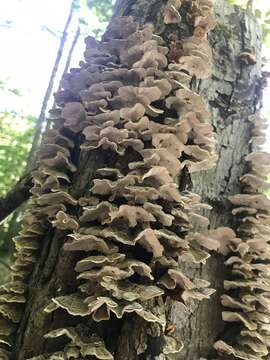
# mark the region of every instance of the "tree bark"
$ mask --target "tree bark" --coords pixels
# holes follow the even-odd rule
[[[30,195],[29,191],[31,188],[33,184],[32,183],[32,178],[30,174],[31,173],[27,173],[19,180],[13,188],[9,191],[5,197],[1,198],[0,199],[0,222],[1,222],[28,199]]]
[[[202,196],[204,202],[209,203],[214,208],[207,214],[211,227],[234,225],[227,199],[228,195],[239,193],[238,179],[245,172],[243,158],[249,151],[250,125],[246,118],[260,106],[261,94],[260,82],[261,74],[260,53],[261,41],[260,32],[255,18],[249,13],[244,12],[237,7],[230,7],[224,0],[218,0],[215,5],[216,19],[216,27],[209,38],[213,48],[214,60],[214,69],[212,79],[198,83],[198,90],[208,102],[212,115],[212,123],[216,131],[218,143],[217,150],[219,157],[217,168],[191,177],[188,187]],[[65,253],[61,248],[66,236],[60,231],[51,231],[44,238],[39,260],[32,275],[29,286],[29,296],[24,315],[19,328],[13,353],[14,359],[23,360],[40,353],[55,350],[50,343],[44,339],[43,335],[53,328],[60,327],[62,322],[61,316],[56,317],[46,314],[43,310],[50,300],[60,290],[67,293],[71,292],[75,285],[75,279],[69,270],[75,266],[76,256]],[[217,290],[215,295],[209,300],[194,304],[188,309],[173,301],[167,301],[165,310],[170,321],[177,327],[174,336],[184,339],[184,349],[178,354],[170,358],[180,360],[199,360],[200,356],[210,359],[216,356],[212,344],[228,330],[221,319],[220,296],[226,274],[223,256],[213,254],[205,266],[185,267],[185,274],[196,275],[211,282],[212,287]],[[142,324],[136,320],[128,319],[120,325],[116,324],[105,330],[98,324],[97,328],[107,335],[108,342],[116,341],[115,360],[163,360],[167,358],[160,351],[162,347],[157,327],[151,327],[151,337]],[[164,2],[153,0],[124,0],[116,3],[114,16],[133,15],[140,23],[153,22],[157,32],[167,39],[172,32],[187,32],[186,25],[164,27],[162,18]],[[106,165],[110,162],[100,150],[94,153],[84,153],[80,155],[78,169],[73,180],[72,195],[77,198],[86,194],[96,168]],[[252,50],[258,59],[256,65],[251,66],[239,63],[239,55],[247,48]],[[138,350],[147,344],[147,350],[142,356],[138,355]],[[232,325],[229,330],[233,332]]]

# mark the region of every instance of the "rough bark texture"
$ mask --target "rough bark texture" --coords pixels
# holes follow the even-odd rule
[[[245,13],[237,7],[231,8],[226,1],[216,1],[216,28],[211,34],[209,39],[213,47],[214,63],[214,70],[212,79],[203,82],[200,87],[200,91],[209,102],[213,115],[212,122],[217,135],[217,148],[219,159],[216,168],[192,177],[193,190],[202,195],[203,200],[213,206],[213,210],[209,213],[210,227],[233,225],[227,196],[240,192],[238,179],[245,171],[244,157],[249,151],[250,125],[246,118],[260,105],[261,96],[260,91],[260,48],[261,44],[260,31],[254,17],[249,13]],[[220,333],[226,335],[227,331],[221,319],[220,293],[222,289],[223,280],[226,276],[226,269],[223,264],[223,258],[213,254],[205,266],[190,270],[201,277],[208,280],[217,291],[211,300],[195,304],[194,308],[184,313],[178,303],[174,303],[170,311],[171,321],[177,324],[178,331],[181,338],[186,339],[184,350],[175,359],[187,360],[196,359],[200,357],[211,357],[211,346]],[[247,66],[239,62],[238,57],[244,49],[252,49],[256,55],[258,62],[255,66]],[[233,329],[231,325],[228,331],[233,337]]]
[[[26,173],[16,184],[6,195],[5,197],[1,198],[0,199],[0,222],[1,222],[20,206],[28,199],[30,195],[29,191],[31,188],[33,184],[32,183],[32,178],[30,173]]]
[[[248,152],[250,133],[250,127],[247,117],[254,112],[260,100],[260,60],[258,60],[257,65],[249,66],[239,63],[238,56],[246,48],[253,50],[260,59],[260,37],[257,24],[252,15],[243,12],[236,8],[229,7],[224,0],[218,0],[216,4],[216,27],[209,37],[213,47],[215,63],[213,78],[199,84],[200,91],[209,102],[213,115],[213,124],[217,134],[219,159],[217,167],[211,171],[191,177],[188,186],[203,196],[204,201],[210,203],[214,209],[208,214],[212,227],[229,225],[233,224],[226,196],[239,192],[238,179],[244,172],[243,158]],[[20,326],[14,351],[14,359],[21,360],[51,350],[51,345],[42,337],[47,331],[61,325],[61,318],[46,314],[43,311],[50,298],[63,290],[71,292],[75,281],[70,270],[74,266],[76,259],[62,250],[62,245],[65,240],[63,232],[48,233],[44,239],[39,262],[36,266],[30,282],[30,292],[25,314]],[[212,347],[214,341],[226,331],[221,316],[220,296],[226,271],[221,256],[213,255],[205,266],[186,269],[189,275],[195,274],[209,281],[217,291],[210,301],[195,304],[189,309],[184,310],[182,305],[173,302],[166,304],[166,311],[170,321],[176,325],[175,335],[181,336],[185,343],[184,350],[173,359],[197,360],[201,357],[215,357]],[[112,341],[118,341],[115,359],[120,360],[150,359],[160,360],[165,359],[164,355],[158,355],[161,345],[155,328],[151,328],[152,336],[147,335],[140,323],[126,321],[120,330],[117,326],[106,331],[108,339],[113,331]],[[133,15],[142,23],[153,21],[156,25],[157,31],[168,37],[171,31],[187,31],[184,24],[182,29],[173,25],[165,29],[162,20],[164,2],[153,0],[127,0],[116,3],[115,15]],[[95,153],[80,155],[79,168],[74,178],[72,195],[76,197],[85,195],[95,168],[112,160],[105,159],[101,151]],[[149,346],[145,356],[138,356],[137,351],[146,341]],[[114,336],[119,330],[122,334],[117,340]],[[234,328],[230,327],[231,335]]]

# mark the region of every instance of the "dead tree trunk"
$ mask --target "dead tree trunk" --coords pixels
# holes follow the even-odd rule
[[[250,124],[246,119],[260,107],[261,95],[261,56],[260,52],[261,42],[257,23],[251,14],[245,13],[237,7],[232,8],[222,0],[218,0],[215,5],[216,26],[209,36],[214,56],[214,69],[212,79],[200,81],[196,84],[196,89],[208,101],[212,116],[212,121],[217,137],[217,152],[219,156],[217,168],[181,179],[185,184],[184,189],[192,190],[201,195],[204,202],[212,205],[213,209],[205,214],[210,220],[210,227],[227,226],[234,227],[229,204],[227,199],[228,195],[239,193],[239,178],[245,171],[244,156],[249,153]],[[63,345],[61,341],[55,344],[44,338],[45,334],[54,329],[67,325],[64,310],[58,310],[57,314],[43,312],[51,298],[63,293],[69,294],[74,291],[76,280],[73,269],[79,257],[64,251],[62,246],[66,240],[65,232],[50,228],[42,238],[42,243],[37,262],[30,278],[26,307],[15,338],[15,345],[12,351],[12,359],[23,360],[45,353],[61,350]],[[182,270],[191,277],[199,277],[209,281],[216,292],[210,299],[199,303],[194,301],[189,308],[184,309],[183,305],[172,300],[165,302],[169,333],[171,324],[175,325],[174,337],[184,340],[183,351],[169,358],[181,360],[197,360],[201,357],[209,359],[217,357],[213,348],[213,343],[229,331],[231,337],[235,326],[230,326],[228,330],[221,318],[220,296],[223,291],[223,283],[226,273],[223,256],[212,253],[205,265],[181,266]],[[157,360],[168,359],[163,351],[164,341],[159,328],[154,326],[147,329],[144,322],[128,315],[123,321],[112,320],[109,326],[102,323],[94,324],[89,319],[87,324],[105,338],[107,347],[114,350],[114,359],[119,360]],[[185,18],[185,5],[183,8],[182,23],[165,26],[163,20],[164,1],[151,0],[119,0],[116,5],[115,16],[124,16],[131,15],[142,24],[151,23],[155,24],[155,32],[165,38],[169,47],[172,35],[188,34],[189,30]],[[77,199],[87,194],[94,175],[98,168],[107,167],[115,161],[114,154],[109,160],[105,152],[99,150],[89,153],[80,153],[78,146],[80,139],[75,139],[74,161],[78,163],[78,169],[72,179],[71,195]],[[257,64],[244,63],[239,60],[239,54],[248,50],[256,56]],[[79,322],[79,316],[69,320],[70,327]],[[120,166],[124,168],[127,157]],[[74,101],[72,95],[68,101]]]

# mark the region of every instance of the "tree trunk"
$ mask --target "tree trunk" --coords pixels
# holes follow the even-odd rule
[[[214,56],[214,67],[212,79],[200,81],[196,85],[197,89],[208,102],[212,115],[212,121],[217,137],[217,152],[219,156],[217,166],[211,170],[192,175],[187,180],[187,188],[202,196],[204,202],[213,206],[211,211],[206,210],[206,215],[210,220],[210,227],[227,226],[234,226],[227,197],[240,192],[239,178],[245,171],[244,156],[249,153],[250,124],[247,118],[260,106],[261,96],[260,80],[261,76],[261,40],[257,22],[251,14],[244,12],[237,7],[230,7],[224,0],[217,0],[215,6],[216,26],[209,36]],[[77,257],[63,250],[63,244],[66,240],[64,231],[50,229],[43,239],[38,261],[30,278],[28,298],[24,314],[17,332],[13,356],[15,360],[24,360],[36,355],[58,350],[51,342],[43,338],[47,332],[64,324],[64,311],[56,316],[44,312],[44,308],[57,293],[71,293],[75,287],[75,274],[69,270],[75,266]],[[197,360],[201,357],[209,359],[217,357],[213,348],[213,343],[227,333],[227,328],[221,318],[220,296],[223,291],[223,283],[226,273],[223,256],[213,253],[205,265],[181,266],[185,273],[193,278],[197,276],[209,281],[216,292],[211,299],[192,303],[190,307],[185,309],[182,303],[171,300],[166,301],[166,314],[169,322],[175,325],[174,337],[184,340],[183,350],[169,358],[180,360]],[[111,322],[109,328],[102,324],[94,325],[99,333],[104,335],[108,346],[113,347],[116,360],[162,360],[167,358],[162,352],[163,345],[159,327],[151,326],[147,330],[143,321],[128,316],[127,320]],[[188,27],[184,21],[179,25],[164,26],[162,18],[164,2],[153,0],[123,0],[116,3],[115,16],[132,15],[142,24],[153,22],[157,33],[168,40],[172,33],[188,34]],[[74,157],[79,156],[78,169],[73,178],[72,183],[71,195],[77,199],[87,193],[96,169],[107,166],[114,161],[114,156],[108,160],[105,153],[101,151],[79,153],[78,148],[74,153]],[[239,61],[239,56],[245,49],[252,49],[257,59],[256,65],[247,65]],[[228,331],[233,333],[234,327],[230,326]],[[76,323],[77,317],[69,323]],[[162,304],[157,310],[163,309]]]

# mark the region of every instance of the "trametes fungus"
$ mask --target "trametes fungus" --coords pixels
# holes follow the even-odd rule
[[[213,127],[208,123],[209,113],[201,96],[188,88],[191,78],[203,79],[211,74],[212,54],[205,35],[213,26],[212,3],[206,0],[191,1],[189,18],[194,30],[193,36],[182,40],[183,54],[168,65],[168,49],[163,46],[163,39],[153,33],[153,26],[147,25],[141,30],[131,17],[123,17],[113,20],[100,42],[88,36],[86,40],[85,62],[81,62],[81,68],[73,69],[62,81],[62,90],[55,96],[59,107],[51,112],[53,128],[47,132],[40,153],[40,166],[34,173],[33,206],[24,219],[22,232],[15,241],[18,251],[14,267],[14,281],[22,284],[19,294],[3,288],[3,295],[0,294],[0,313],[5,324],[2,343],[13,332],[21,314],[19,304],[24,302],[25,281],[34,263],[39,240],[50,227],[54,227],[67,238],[63,250],[76,254],[77,287],[70,294],[56,294],[44,310],[48,313],[63,309],[71,316],[90,317],[97,322],[123,318],[127,314],[140,317],[143,321],[158,324],[164,333],[165,354],[174,353],[181,350],[182,342],[165,333],[166,318],[163,313],[157,315],[151,305],[156,300],[158,304],[170,296],[188,306],[189,299],[207,300],[214,291],[204,279],[191,279],[179,269],[178,262],[205,263],[209,255],[208,250],[217,250],[226,255],[229,247],[238,245],[234,234],[225,229],[207,232],[208,220],[197,212],[208,207],[201,203],[200,197],[189,192],[180,193],[176,182],[177,177],[185,166],[190,172],[210,169],[216,161]],[[47,334],[45,338],[54,338],[64,335],[71,340],[62,350],[52,354],[42,354],[31,359],[82,358],[113,359],[113,349],[107,349],[106,339],[101,339],[87,327],[75,326],[71,328],[56,329]],[[82,151],[88,153],[103,151],[113,159],[108,167],[102,162],[93,173],[89,187],[79,199],[74,199],[69,190],[75,166],[72,154],[75,138]],[[165,6],[164,21],[169,24],[179,22],[181,0],[169,0]],[[191,233],[192,227],[203,227],[203,233]],[[127,164],[123,167],[121,159],[126,159]]]
[[[12,347],[13,334],[16,330],[17,325],[20,321],[21,316],[23,312],[23,306],[26,301],[27,284],[29,276],[36,261],[38,260],[37,253],[40,247],[40,243],[42,238],[48,230],[50,224],[58,221],[62,229],[65,222],[64,216],[69,219],[69,224],[66,228],[75,228],[75,221],[67,216],[67,206],[71,207],[77,204],[68,191],[71,173],[75,171],[76,169],[70,158],[72,150],[74,146],[73,139],[68,137],[64,130],[66,126],[65,121],[61,116],[61,112],[57,110],[51,114],[54,127],[46,132],[43,143],[40,148],[39,153],[39,165],[37,170],[33,171],[33,179],[34,185],[31,191],[33,195],[29,207],[22,220],[22,227],[18,236],[14,238],[16,249],[14,264],[12,266],[12,272],[10,282],[0,287],[0,341],[3,345]],[[80,103],[72,103],[71,108],[68,104],[62,114],[66,117],[66,121],[72,121],[73,126],[77,122],[83,120],[85,111]],[[72,123],[68,122],[68,127]]]
[[[228,198],[234,206],[233,213],[238,218],[238,234],[240,238],[231,248],[231,253],[225,264],[231,268],[232,278],[224,282],[224,290],[233,290],[232,294],[222,295],[221,300],[222,304],[227,310],[223,312],[223,320],[229,322],[239,322],[239,334],[234,340],[228,344],[221,340],[216,342],[214,346],[222,358],[230,355],[237,359],[254,360],[264,359],[269,353],[269,345],[270,329],[269,324],[270,304],[269,279],[270,271],[268,263],[270,258],[269,238],[270,228],[269,199],[261,192],[269,188],[266,180],[266,176],[270,168],[270,156],[257,147],[264,142],[261,130],[264,126],[264,119],[256,114],[250,117],[253,128],[252,132],[254,137],[251,141],[251,152],[246,158],[249,168],[249,172],[240,178],[243,188],[243,193]],[[256,140],[259,135],[260,141]]]
[[[181,17],[178,11],[178,10],[181,6],[182,0],[168,0],[165,6],[164,11],[164,23],[167,24],[175,24],[180,23],[181,19]]]

